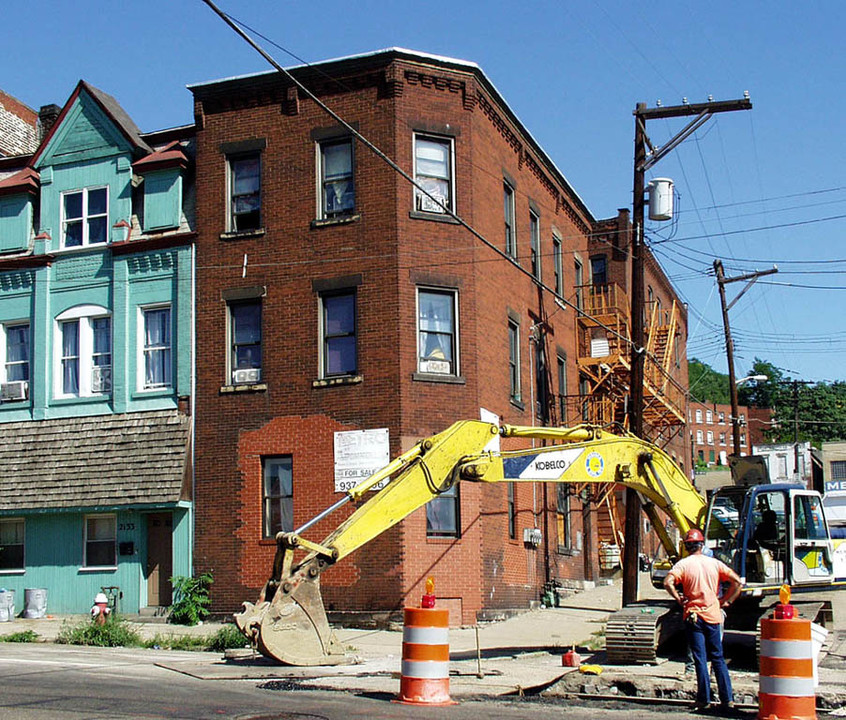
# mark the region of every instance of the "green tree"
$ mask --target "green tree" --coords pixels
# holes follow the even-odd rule
[[[712,402],[720,404],[728,404],[730,401],[728,376],[717,372],[712,367],[694,358],[688,361],[688,378],[691,399],[701,402]]]

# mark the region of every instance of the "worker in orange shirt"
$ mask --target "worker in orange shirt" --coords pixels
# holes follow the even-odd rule
[[[697,680],[697,692],[694,711],[702,711],[709,707],[711,700],[710,680],[707,663],[710,659],[716,677],[721,706],[725,711],[733,707],[733,694],[731,682],[723,654],[722,639],[723,608],[728,607],[740,593],[742,583],[738,575],[721,561],[703,554],[705,539],[701,530],[693,528],[685,535],[684,544],[689,555],[676,563],[665,578],[664,587],[673,598],[683,607],[686,634],[694,662]],[[722,582],[729,583],[725,593],[719,597]],[[680,583],[682,590],[680,594],[677,587]]]

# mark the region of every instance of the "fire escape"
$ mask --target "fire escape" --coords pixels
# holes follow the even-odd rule
[[[579,395],[561,398],[561,424],[569,425],[586,422],[607,427],[628,428],[628,406],[631,369],[631,347],[628,341],[630,336],[631,304],[627,293],[618,285],[611,283],[599,285],[584,285],[576,288],[574,302],[586,312],[577,318],[577,361],[579,372]],[[685,430],[684,391],[674,377],[679,355],[679,309],[674,300],[670,309],[663,309],[658,302],[652,301],[645,307],[646,358],[644,374],[644,429],[648,439],[663,448],[676,436]],[[599,540],[611,546],[623,546],[622,518],[618,508],[619,495],[612,484],[593,488],[594,501],[608,510],[599,517]]]

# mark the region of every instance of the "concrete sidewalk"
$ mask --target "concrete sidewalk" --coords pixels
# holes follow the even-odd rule
[[[450,693],[455,698],[540,694],[557,697],[578,695],[658,697],[661,702],[689,702],[695,695],[694,675],[685,673],[683,658],[664,660],[657,665],[612,666],[604,664],[604,651],[591,651],[603,636],[605,619],[622,604],[620,581],[580,592],[562,601],[562,607],[527,611],[508,620],[450,629]],[[402,631],[337,628],[336,634],[354,662],[343,666],[311,668],[283,667],[247,650],[229,652],[225,658],[215,653],[179,653],[179,659],[158,664],[162,667],[205,680],[237,679],[262,681],[287,687],[318,688],[394,696],[398,692],[402,650]],[[824,707],[846,707],[846,677],[842,663],[834,662],[833,667],[820,667],[819,703]],[[54,642],[63,622],[80,622],[82,615],[0,623],[0,635],[30,629],[38,633],[39,640]],[[217,622],[191,627],[145,622],[132,622],[143,638],[173,635],[212,636],[222,625]],[[738,701],[748,706],[754,705],[758,686],[757,672],[730,667]],[[562,667],[562,654],[575,645],[584,663],[597,664],[603,669],[600,676],[582,674],[578,669]],[[754,648],[745,650],[744,667],[754,667]],[[643,586],[642,595],[664,598],[660,592]]]

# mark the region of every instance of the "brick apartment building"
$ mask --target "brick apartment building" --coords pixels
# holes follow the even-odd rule
[[[691,400],[689,410],[689,427],[694,463],[710,465],[728,465],[727,457],[735,453],[731,422],[731,406],[727,404],[704,403]],[[738,412],[740,428],[740,445],[739,452],[741,456],[750,454],[752,445],[748,423],[749,407],[739,405]]]
[[[455,421],[491,413],[511,424],[575,423],[601,418],[603,372],[578,339],[586,331],[571,309],[560,309],[536,279],[577,304],[605,294],[591,239],[601,226],[475,63],[392,49],[294,69],[294,76],[508,257],[485,245],[354,138],[279,72],[263,73],[193,85],[196,127],[197,250],[195,563],[197,571],[214,569],[213,608],[227,612],[254,598],[269,574],[277,530],[296,528],[340,498],[334,474],[337,433],[386,430],[391,457]],[[321,584],[327,610],[394,610],[421,594],[426,576],[435,576],[437,594],[465,623],[494,610],[525,605],[551,580],[592,578],[597,576],[597,501],[566,486],[462,484],[324,573]],[[318,541],[347,517],[342,509],[306,534]],[[523,542],[523,530],[542,531],[540,545]]]

